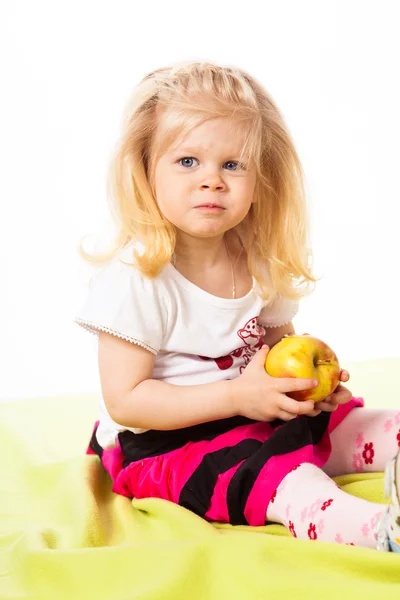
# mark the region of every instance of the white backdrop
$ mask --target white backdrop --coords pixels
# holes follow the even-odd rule
[[[79,259],[76,248],[82,235],[107,233],[109,220],[105,189],[105,169],[118,132],[122,109],[136,82],[150,70],[179,60],[204,59],[246,68],[267,87],[283,113],[303,163],[312,210],[312,235],[316,274],[323,277],[313,296],[303,301],[294,326],[322,338],[334,348],[342,362],[378,357],[399,356],[398,282],[400,194],[400,163],[399,6],[397,0],[291,1],[170,2],[98,1],[2,1],[0,18],[1,86],[0,105],[1,199],[0,230],[0,312],[2,323],[0,338],[0,399],[97,391],[99,386],[94,338],[73,324],[73,318],[84,299],[90,270]]]

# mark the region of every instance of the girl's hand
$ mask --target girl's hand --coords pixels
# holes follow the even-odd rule
[[[300,415],[311,415],[315,410],[314,401],[304,401],[300,402],[287,396],[287,392],[310,389],[316,387],[318,383],[315,379],[287,378],[273,378],[265,370],[265,361],[269,350],[268,346],[263,346],[254,356],[241,375],[231,381],[232,398],[235,414],[259,421],[270,421],[277,419],[288,421],[293,419]]]
[[[337,409],[338,404],[344,404],[350,401],[352,397],[351,391],[340,383],[339,383],[332,394],[322,401],[316,404],[315,403],[315,408],[320,411],[332,412]],[[341,370],[340,375],[340,382],[347,382],[350,377],[349,373],[345,370]]]
[[[345,387],[339,383],[332,394],[326,398],[322,401],[314,405],[314,410],[307,414],[310,416],[315,416],[320,415],[321,411],[328,412],[332,412],[336,410],[339,404],[344,404],[351,400],[352,394],[349,389]],[[340,382],[346,382],[349,380],[350,376],[347,370],[340,370]],[[310,336],[310,333],[303,333],[302,336]]]

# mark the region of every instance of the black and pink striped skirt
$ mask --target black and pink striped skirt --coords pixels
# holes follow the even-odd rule
[[[153,430],[140,434],[125,430],[118,435],[116,447],[104,450],[96,439],[97,421],[87,452],[98,455],[104,467],[111,476],[114,492],[132,498],[156,497],[171,501],[184,507],[210,521],[257,526],[264,525],[268,505],[273,494],[285,475],[302,463],[307,462],[322,467],[329,458],[331,451],[330,434],[353,408],[363,406],[363,398],[352,398],[351,402],[340,406],[332,413],[321,412],[317,417],[300,416],[290,421],[257,422],[243,417],[238,417],[207,423],[172,431],[159,431]]]

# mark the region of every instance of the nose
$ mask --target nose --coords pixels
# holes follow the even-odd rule
[[[204,178],[200,186],[201,191],[202,190],[221,191],[225,190],[226,186],[219,174],[215,172],[216,173],[209,174]]]

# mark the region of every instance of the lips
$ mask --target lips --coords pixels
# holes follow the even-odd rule
[[[203,203],[205,204],[197,205],[196,208],[218,208],[222,209],[225,208],[220,205],[213,203]]]

